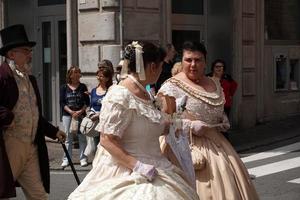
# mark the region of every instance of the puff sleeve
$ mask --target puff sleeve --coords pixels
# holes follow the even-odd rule
[[[95,128],[102,134],[111,134],[120,137],[121,139],[123,135],[132,118],[132,113],[133,111],[125,107],[121,104],[113,102],[107,101],[102,105],[102,106],[99,118],[99,123],[97,127]]]

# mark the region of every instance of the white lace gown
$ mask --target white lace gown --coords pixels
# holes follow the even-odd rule
[[[183,172],[168,161],[161,153],[158,139],[163,131],[164,127],[161,122],[164,119],[162,113],[156,109],[151,101],[145,101],[135,96],[126,88],[115,84],[108,92],[102,103],[102,107],[100,116],[99,131],[103,133],[115,135],[121,138],[121,145],[128,153],[144,163],[154,165],[158,171],[158,175],[152,182],[148,182],[145,177],[137,173],[133,173],[129,169],[118,164],[110,154],[102,147],[98,144],[98,149],[93,162],[93,168],[87,175],[82,182],[70,195],[68,199],[72,200],[76,199],[99,200],[99,199],[112,200],[174,200],[197,200],[199,198],[195,190],[188,185],[184,178]]]
[[[204,168],[195,171],[197,192],[201,200],[254,200],[259,199],[253,184],[245,167],[238,155],[231,145],[222,134],[216,128],[211,128],[200,137],[193,135],[194,144],[199,147],[205,159],[206,164]],[[186,109],[187,115],[189,119],[202,121],[212,126],[223,122],[223,106],[225,102],[223,91],[219,83],[212,79],[217,86],[217,90],[213,92],[207,92],[199,86],[199,88],[195,88],[180,80],[175,77],[172,77],[163,84],[158,93],[160,93],[175,97],[178,102],[183,96],[187,96]]]

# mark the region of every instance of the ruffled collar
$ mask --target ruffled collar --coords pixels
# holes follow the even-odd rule
[[[218,106],[225,103],[225,99],[223,93],[223,91],[219,83],[217,82],[213,79],[211,79],[214,83],[216,86],[216,91],[212,92],[208,92],[204,90],[204,88],[199,89],[191,86],[187,83],[174,77],[168,79],[165,84],[169,82],[170,83],[180,88],[191,96],[195,98],[203,101],[211,105]]]

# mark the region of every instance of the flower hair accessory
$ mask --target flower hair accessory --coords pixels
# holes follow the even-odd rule
[[[136,73],[138,73],[139,77],[140,80],[144,80],[146,79],[145,75],[143,57],[143,47],[137,42],[139,41],[133,41],[131,44],[127,45],[125,49],[124,56],[125,59],[123,64],[121,73],[121,77],[127,76],[128,72],[128,65],[131,59],[132,60],[135,56],[136,66]],[[134,54],[135,52],[135,55]]]

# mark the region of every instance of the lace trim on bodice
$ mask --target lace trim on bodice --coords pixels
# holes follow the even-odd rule
[[[151,121],[155,123],[161,123],[166,116],[156,109],[153,102],[150,100],[144,100],[132,94],[126,87],[118,85],[115,85],[110,88],[111,91],[107,93],[106,97],[103,99],[103,103],[106,102],[114,103],[118,104],[122,106],[126,109],[129,109],[136,110],[137,115],[141,115],[147,118]]]
[[[203,101],[210,105],[217,106],[221,105],[225,103],[225,100],[222,89],[219,83],[212,79],[216,86],[217,90],[214,92],[205,92],[207,91],[197,89],[190,86],[186,83],[176,78],[173,77],[169,79],[163,84],[167,86],[158,92],[167,95],[174,96],[172,87],[176,86],[180,88],[191,96],[195,98]]]

